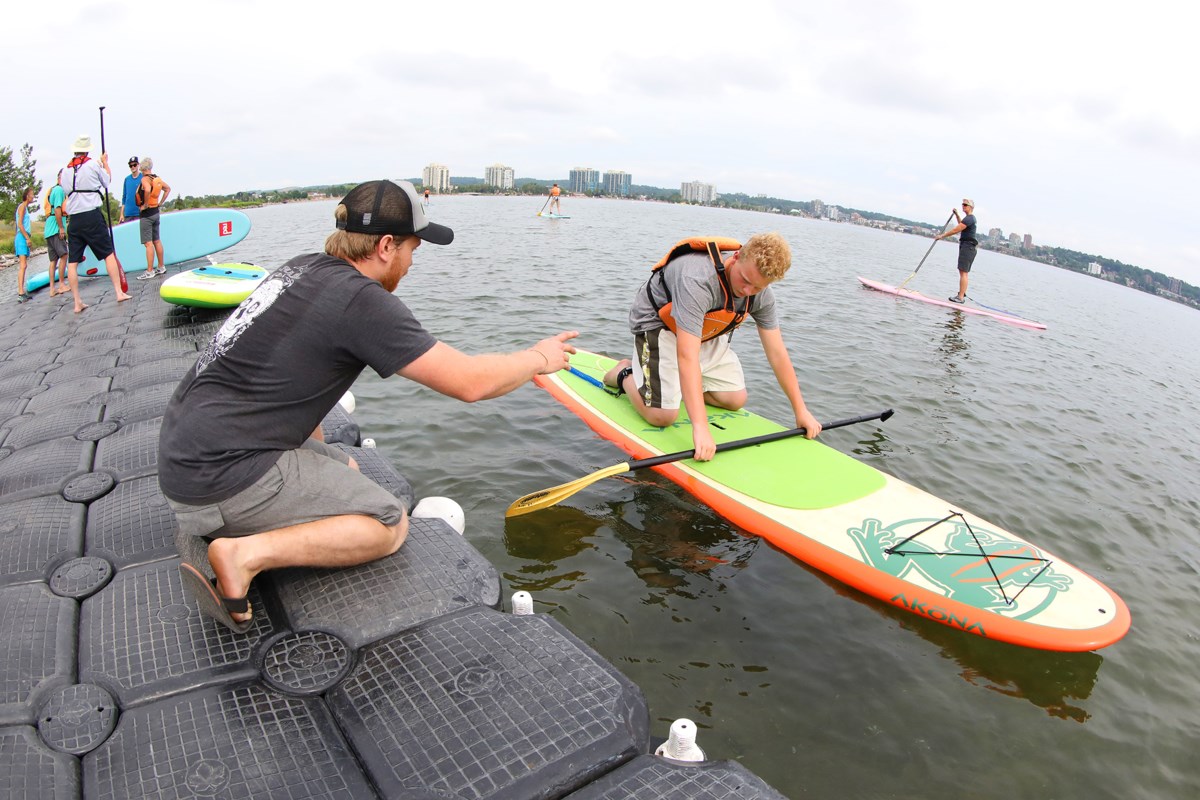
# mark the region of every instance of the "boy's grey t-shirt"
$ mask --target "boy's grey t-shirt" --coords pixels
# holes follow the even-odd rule
[[[654,276],[648,283],[655,302],[660,307],[669,300],[662,286],[664,281],[673,303],[672,313],[678,329],[701,337],[704,315],[724,302],[724,293],[711,258],[707,253],[696,252],[682,255],[660,269],[664,274],[663,281]],[[654,305],[647,296],[646,286],[644,283],[636,292],[629,318],[631,333],[638,334],[665,327]],[[775,299],[770,286],[755,296],[750,315],[761,328],[770,329],[779,328]],[[747,298],[737,298],[737,308],[743,308]]]
[[[164,417],[159,442],[159,481],[164,494],[175,501],[195,505],[219,502],[250,486],[270,469],[284,451],[299,448],[368,365],[386,379],[431,349],[436,343],[400,299],[344,261],[322,254],[297,257],[269,275],[226,321],[175,390]]]

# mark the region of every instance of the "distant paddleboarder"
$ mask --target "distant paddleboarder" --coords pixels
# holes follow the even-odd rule
[[[964,198],[962,202],[963,215],[961,216],[956,208],[952,212],[958,223],[955,227],[934,237],[935,239],[944,239],[960,233],[958,262],[957,266],[959,273],[959,289],[958,294],[947,298],[952,302],[960,304],[964,303],[967,291],[969,274],[972,264],[977,252],[976,219],[973,213],[974,205],[972,199]]]
[[[549,192],[549,196],[550,206],[549,213],[554,214],[560,213],[560,199],[561,190],[558,184],[555,182]]]

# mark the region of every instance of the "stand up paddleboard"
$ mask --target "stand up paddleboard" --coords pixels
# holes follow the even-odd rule
[[[1064,651],[1089,651],[1117,642],[1130,627],[1130,614],[1124,602],[1108,588],[1059,557],[960,508],[815,441],[797,437],[720,453],[711,461],[682,460],[654,468],[737,525],[764,538],[804,562],[861,591],[900,608],[972,634],[1034,648]],[[571,357],[572,366],[587,377],[564,371],[536,377],[535,382],[583,419],[594,431],[638,459],[693,449],[691,430],[684,411],[675,425],[665,428],[650,427],[633,409],[627,397],[618,398],[594,384],[616,361],[583,350]],[[718,444],[780,431],[783,427],[744,410],[736,412],[709,407],[709,423]]]
[[[250,220],[243,212],[226,209],[193,209],[181,211],[161,213],[160,234],[167,264],[176,264],[213,254],[239,243],[250,231]],[[126,271],[131,277],[145,270],[146,250],[140,239],[140,224],[138,220],[132,220],[112,228],[116,255]],[[77,272],[80,277],[106,274],[104,262],[96,258],[91,249],[87,247]],[[48,270],[27,278],[26,291],[33,291],[49,284]]]
[[[865,286],[872,289],[899,297],[921,301],[930,304],[949,308],[969,314],[987,317],[1011,324],[1038,330],[1045,330],[1047,325],[1019,317],[994,311],[956,303],[927,296],[913,290],[896,287],[861,277],[857,278]]]
[[[164,281],[160,288],[160,297],[167,302],[182,306],[206,308],[226,308],[238,306],[261,283],[268,273],[266,269],[257,266],[239,263],[210,265],[182,272]]]
[[[552,219],[569,219],[572,217],[569,215],[564,215],[553,213],[546,212],[548,213],[539,213],[538,216],[540,217]]]

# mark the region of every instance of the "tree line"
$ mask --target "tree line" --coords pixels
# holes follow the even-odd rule
[[[1038,246],[1020,249],[1020,257],[1087,274],[1091,263],[1100,264],[1105,279],[1153,294],[1159,294],[1200,308],[1200,288],[1179,280],[1178,293],[1172,292],[1175,280],[1164,274],[1104,257],[1056,247]],[[357,184],[339,184],[256,191],[240,191],[229,195],[177,196],[164,204],[164,210],[221,207],[243,207],[308,200],[315,192],[339,199]],[[36,180],[36,161],[33,157],[32,146],[27,143],[20,148],[18,162],[11,147],[0,146],[0,219],[12,220],[25,188],[32,186],[40,203],[42,184]],[[816,214],[817,202],[731,193],[722,195],[711,206],[770,212]],[[565,187],[568,182],[527,178],[518,179],[511,190],[486,184],[481,178],[450,178],[454,192],[487,195],[545,195],[555,181]],[[680,192],[659,187],[637,185],[631,187],[631,194],[668,202],[683,202]],[[845,208],[867,219],[894,222],[901,225],[939,229],[938,225],[911,221],[874,212]],[[115,219],[121,210],[110,194],[110,209]],[[422,190],[422,178],[410,178],[410,182]],[[603,196],[603,191],[585,192],[591,196]],[[987,240],[981,240],[981,246],[988,247]]]

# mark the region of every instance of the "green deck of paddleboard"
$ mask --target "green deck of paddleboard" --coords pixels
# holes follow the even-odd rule
[[[886,480],[882,473],[821,443],[798,436],[773,442],[721,453],[710,462],[687,461],[687,465],[717,482],[760,501],[781,507],[807,510],[834,507],[860,498],[881,488]],[[684,409],[674,426],[662,428],[651,427],[638,415],[626,397],[617,398],[565,370],[557,376],[583,397],[604,417],[665,453],[692,450],[691,424]],[[744,410],[730,411],[709,406],[708,413],[714,439],[718,444],[784,430],[782,426]],[[572,367],[599,379],[616,361],[590,353],[576,353],[571,359]]]

